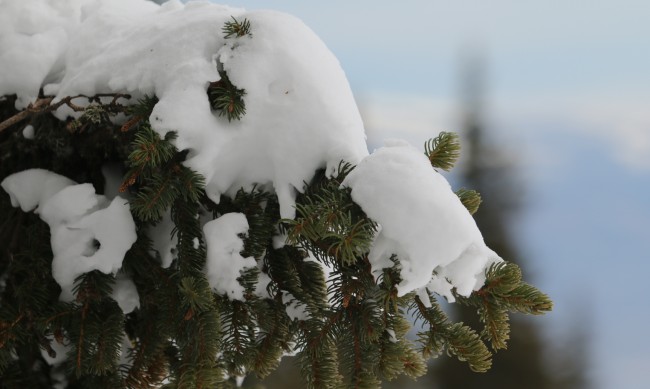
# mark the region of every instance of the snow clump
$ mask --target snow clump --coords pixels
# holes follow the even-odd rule
[[[243,271],[249,268],[257,267],[257,261],[252,257],[243,258],[240,253],[244,249],[244,244],[240,236],[247,233],[249,226],[244,213],[229,213],[205,224],[203,228],[207,247],[207,259],[205,267],[205,272],[210,286],[219,294],[227,294],[230,299],[244,300],[244,288],[237,280]]]
[[[350,187],[353,200],[362,207],[369,217],[379,223],[380,228],[369,254],[373,274],[379,275],[382,269],[395,265],[390,259],[394,253],[400,259],[402,281],[398,286],[399,296],[427,286],[433,291],[453,299],[451,288],[455,286],[457,293],[466,296],[483,285],[485,278],[484,270],[492,263],[502,259],[485,245],[481,234],[474,220],[443,176],[436,172],[424,154],[404,141],[388,141],[387,146],[379,149],[365,159],[347,176],[341,185]]]
[[[125,199],[118,197],[109,202],[104,196],[95,194],[92,184],[78,184],[67,178],[43,169],[29,169],[6,177],[0,185],[9,194],[14,207],[20,206],[24,212],[33,211],[50,226],[51,245],[53,253],[52,276],[62,289],[60,297],[61,301],[72,301],[74,296],[72,291],[75,279],[82,274],[95,270],[108,274],[116,274],[120,268],[125,254],[136,240],[136,227],[131,215],[128,203]],[[130,311],[137,306],[137,293],[130,280],[118,279],[114,289],[114,295],[122,308]]]

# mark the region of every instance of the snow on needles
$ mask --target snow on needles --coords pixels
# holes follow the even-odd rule
[[[451,288],[465,296],[482,285],[486,266],[501,259],[486,246],[473,220],[452,191],[444,178],[434,171],[422,153],[402,143],[383,148],[368,156],[363,124],[341,65],[320,39],[297,18],[273,11],[249,11],[209,3],[170,1],[161,6],[145,0],[40,0],[0,1],[0,95],[18,94],[17,108],[22,109],[37,98],[40,89],[57,100],[78,94],[129,93],[133,104],[143,95],[154,95],[159,99],[149,119],[154,130],[163,135],[170,131],[177,132],[176,147],[189,151],[185,164],[205,177],[207,195],[214,201],[255,185],[277,193],[282,218],[295,217],[295,197],[318,168],[333,175],[342,159],[357,166],[343,183],[352,189],[352,197],[381,228],[369,255],[375,273],[392,264],[390,256],[397,253],[402,269],[401,294],[426,287],[452,299]],[[78,184],[49,172],[34,170],[6,178],[3,187],[24,211],[35,209],[50,226],[55,260],[52,271],[68,300],[74,277],[92,269],[115,273],[136,235],[127,203],[117,196],[110,204],[87,184]],[[227,214],[204,225],[208,257],[206,269],[212,287],[234,299],[243,299],[243,289],[236,280],[245,268],[256,266],[254,258],[242,258],[240,234],[247,233],[248,225],[242,214]],[[221,78],[219,71],[225,71],[233,85],[245,91],[246,114],[232,122],[212,110],[206,91],[209,85]],[[171,266],[175,242],[169,235],[172,226],[165,222],[149,230],[165,267]],[[233,19],[250,21],[251,33],[226,39],[222,27]],[[63,104],[55,114],[61,119],[78,115]],[[61,272],[63,262],[70,263],[71,272]]]
[[[125,254],[136,240],[136,227],[130,212],[128,202],[118,196],[110,202],[102,195],[96,195],[92,184],[77,184],[65,177],[42,169],[31,169],[10,175],[2,181],[1,186],[10,195],[13,206],[20,206],[23,211],[35,211],[50,227],[52,252],[53,250],[52,276],[62,289],[60,298],[64,301],[72,301],[74,281],[79,275],[95,270],[108,274],[116,274],[120,268]],[[121,277],[115,286],[113,296],[121,307],[129,312],[139,305],[137,293],[131,280]]]
[[[445,178],[433,169],[428,159],[422,152],[402,141],[392,141],[363,160],[344,180],[343,185],[350,187],[353,200],[362,207],[369,217],[379,223],[380,229],[369,254],[374,274],[380,273],[382,268],[394,266],[390,256],[395,253],[400,261],[402,282],[397,286],[400,295],[428,286],[431,291],[442,294],[452,301],[451,288],[456,287],[459,294],[466,296],[483,285],[485,279],[484,270],[490,264],[501,259],[486,246],[474,220],[450,187]],[[437,273],[432,279],[433,271]]]
[[[205,224],[203,228],[207,247],[207,258],[205,270],[210,286],[220,294],[227,294],[231,299],[244,300],[244,289],[237,279],[241,276],[241,271],[258,266],[254,257],[243,258],[240,253],[245,247],[240,235],[247,233],[249,226],[244,214],[238,213],[228,213]]]
[[[130,93],[133,101],[145,94],[158,96],[159,100],[150,117],[152,126],[160,135],[177,130],[176,146],[191,151],[185,164],[205,177],[209,197],[217,203],[221,194],[233,194],[242,187],[267,185],[279,195],[282,217],[293,217],[295,196],[318,168],[327,168],[331,174],[342,159],[355,163],[367,154],[363,125],[346,78],[337,60],[320,39],[298,19],[285,14],[269,11],[247,11],[209,3],[170,1],[161,6],[142,0],[83,1],[67,0],[55,8],[48,1],[29,0],[23,5],[0,5],[0,14],[10,20],[12,14],[22,14],[38,4],[52,10],[52,18],[39,11],[28,23],[9,23],[3,28],[0,53],[17,52],[21,55],[0,54],[0,67],[17,71],[3,71],[0,77],[0,95],[17,93],[21,107],[36,98],[40,87],[58,99],[68,96],[108,93]],[[212,112],[206,92],[209,83],[220,80],[218,69],[225,70],[233,84],[245,91],[246,116],[232,122]],[[251,35],[226,39],[221,28],[233,18],[250,20]],[[61,107],[57,113],[61,119],[76,114],[67,107]],[[76,8],[71,17],[61,17],[57,9]]]

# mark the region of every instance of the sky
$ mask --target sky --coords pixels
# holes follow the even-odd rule
[[[403,138],[418,146],[442,130],[459,130],[460,90],[464,59],[476,55],[485,66],[483,110],[494,140],[499,143],[506,156],[517,163],[518,176],[525,187],[524,207],[511,228],[530,266],[534,283],[553,297],[556,310],[546,317],[535,319],[546,325],[549,338],[556,338],[571,326],[580,325],[589,333],[589,373],[593,388],[645,389],[650,381],[650,336],[646,330],[650,317],[647,300],[650,257],[650,101],[650,2],[645,0],[523,1],[506,0],[404,1],[259,1],[233,0],[225,3],[250,9],[275,9],[293,14],[309,25],[338,57],[352,87],[364,120],[371,150],[388,138]]]

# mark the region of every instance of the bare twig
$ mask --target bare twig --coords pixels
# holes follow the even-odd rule
[[[66,105],[76,112],[83,112],[86,108],[73,103],[72,100],[79,98],[85,98],[91,101],[95,100],[99,102],[101,97],[111,97],[113,98],[109,105],[116,107],[123,107],[116,102],[120,98],[124,98],[129,99],[131,96],[127,94],[117,94],[100,94],[93,96],[78,95],[76,96],[69,96],[62,99],[53,104],[51,104],[53,97],[46,97],[37,99],[34,103],[29,105],[26,109],[20,112],[6,120],[0,123],[0,133],[6,129],[28,118],[50,112],[54,111],[63,105]]]
[[[48,96],[47,98],[39,99],[34,103],[29,105],[26,109],[20,112],[8,119],[0,123],[0,132],[13,125],[43,110],[43,107],[48,107],[53,98]]]

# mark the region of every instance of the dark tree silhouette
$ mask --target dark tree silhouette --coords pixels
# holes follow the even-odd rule
[[[484,200],[474,217],[483,234],[486,244],[501,254],[505,260],[515,262],[528,274],[525,257],[519,253],[508,228],[513,225],[511,219],[519,209],[523,186],[516,178],[515,163],[504,157],[504,148],[490,141],[483,110],[483,79],[484,65],[476,56],[465,63],[462,86],[463,122],[463,168],[459,178],[461,185],[478,191]],[[564,360],[562,372],[547,362],[550,351],[548,340],[544,339],[540,326],[523,315],[512,315],[510,323],[512,330],[507,350],[495,354],[492,368],[484,374],[472,374],[467,366],[443,355],[431,373],[439,389],[471,389],[507,388],[547,389],[570,388],[575,389],[585,387],[584,368],[584,354],[574,352],[571,358]],[[454,304],[452,308],[459,320],[475,328],[480,328],[476,315],[464,307]],[[583,350],[584,348],[574,346],[574,350]]]

